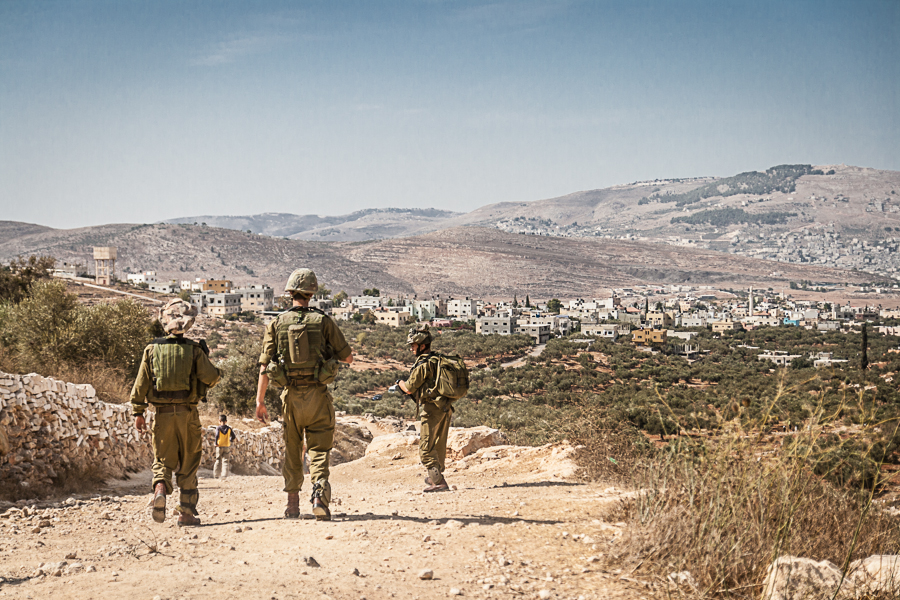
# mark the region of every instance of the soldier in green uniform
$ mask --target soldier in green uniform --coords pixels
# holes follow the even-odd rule
[[[178,526],[200,525],[196,508],[199,496],[197,472],[201,462],[202,444],[201,428],[197,405],[208,389],[218,382],[220,374],[198,342],[185,338],[184,333],[193,325],[197,312],[195,307],[179,298],[167,303],[159,312],[159,319],[168,335],[155,340],[145,348],[138,374],[131,393],[131,402],[137,431],[143,432],[146,427],[144,415],[148,402],[155,408],[152,433],[154,456],[152,485],[153,489],[152,516],[156,522],[164,522],[166,513],[166,495],[173,493],[172,474],[174,469],[180,494]]]
[[[282,313],[266,327],[263,340],[258,383],[256,417],[265,424],[268,418],[264,398],[270,379],[284,387],[281,397],[283,403],[285,459],[282,470],[287,494],[286,518],[300,518],[299,494],[303,481],[303,448],[305,435],[310,461],[310,478],[313,484],[311,501],[313,513],[317,520],[330,520],[329,453],[333,446],[335,423],[333,399],[326,385],[334,380],[338,370],[338,361],[352,364],[352,352],[341,331],[330,317],[320,310],[309,308],[309,301],[318,290],[316,275],[310,269],[297,269],[290,276],[284,290],[292,296],[292,308]]]
[[[427,324],[421,323],[409,329],[407,341],[416,358],[408,379],[397,384],[403,392],[413,397],[422,409],[420,439],[420,460],[427,470],[425,492],[436,492],[449,491],[449,487],[443,475],[445,467],[446,451],[451,419],[453,412],[451,400],[440,396],[429,398],[425,396],[424,391],[429,381],[433,383],[436,376],[433,362],[429,360],[432,356],[431,349],[432,336]]]

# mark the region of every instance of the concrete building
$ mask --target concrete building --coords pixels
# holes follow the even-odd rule
[[[478,305],[476,301],[467,297],[463,299],[451,299],[447,301],[446,310],[446,316],[452,319],[461,320],[466,320],[476,317],[478,313]]]
[[[550,339],[550,327],[548,324],[530,323],[526,323],[524,324],[516,324],[514,333],[527,335],[533,338],[536,344],[544,344]]]
[[[126,275],[127,282],[136,285],[144,283],[144,284],[157,283],[158,281],[157,276],[155,271],[147,271],[140,273],[131,273]]]
[[[411,313],[405,310],[399,311],[394,311],[382,309],[376,309],[371,312],[375,317],[377,323],[384,324],[393,327],[400,327],[408,324],[412,315]]]
[[[230,280],[206,280],[203,285],[202,291],[216,293],[227,293],[231,292],[234,283]]]
[[[632,341],[637,345],[664,345],[667,341],[667,330],[663,329],[640,329],[632,331]]]
[[[381,307],[383,301],[380,296],[367,296],[354,296],[350,297],[350,303],[354,306],[358,308],[376,309]]]
[[[204,293],[206,309],[206,313],[212,316],[224,316],[241,312],[242,295],[235,293]]]
[[[716,321],[711,323],[712,331],[717,333],[736,330],[742,330],[743,326],[740,322],[730,319],[725,319],[720,321]]]
[[[792,355],[782,351],[771,351],[773,352],[768,352],[757,355],[757,359],[761,361],[768,360],[778,366],[787,366],[795,359],[800,357],[802,355]]]
[[[813,362],[815,368],[828,367],[837,364],[850,362],[846,359],[833,359],[833,353],[829,352],[820,352],[809,357]]]
[[[232,289],[231,293],[237,294],[241,294],[241,311],[260,312],[273,309],[274,303],[274,289],[266,285],[252,285],[248,287]]]
[[[432,299],[428,300],[414,300],[412,307],[412,313],[419,321],[428,321],[445,315],[446,309],[445,304],[439,299]]]
[[[673,326],[674,321],[671,315],[666,312],[652,311],[647,313],[645,321],[649,325],[658,328],[668,328]]]
[[[509,335],[513,334],[515,326],[515,321],[514,317],[507,315],[508,316],[490,317],[482,317],[476,320],[476,332],[483,335],[496,334],[505,335]]]
[[[616,341],[620,334],[618,325],[612,324],[590,323],[582,322],[581,327],[582,334],[587,335],[596,336],[613,341]]]
[[[180,290],[178,283],[173,281],[162,283],[158,282],[150,283],[148,287],[149,290],[154,292],[168,294],[174,294],[179,292]]]

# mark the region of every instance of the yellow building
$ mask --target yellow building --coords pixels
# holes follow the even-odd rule
[[[666,343],[668,335],[666,329],[640,329],[632,332],[632,341],[637,345],[661,345]]]

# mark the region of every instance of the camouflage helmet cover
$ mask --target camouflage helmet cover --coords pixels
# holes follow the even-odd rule
[[[309,296],[314,295],[319,289],[315,273],[311,269],[302,268],[293,271],[289,277],[285,286],[285,292],[299,292]]]
[[[419,323],[409,329],[407,340],[407,344],[423,344],[430,345],[433,339],[432,335],[427,324],[425,323]]]
[[[195,306],[181,299],[173,299],[166,304],[159,310],[158,317],[167,334],[183,334],[193,326],[197,314],[197,310]]]

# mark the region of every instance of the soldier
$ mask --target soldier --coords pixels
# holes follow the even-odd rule
[[[315,274],[310,269],[298,269],[291,273],[284,290],[291,294],[293,307],[281,314],[267,326],[264,334],[258,383],[256,417],[265,424],[268,418],[264,400],[270,378],[285,389],[281,395],[284,417],[285,462],[282,469],[287,495],[286,518],[300,518],[299,494],[303,481],[303,448],[305,435],[310,461],[310,479],[313,483],[311,501],[313,513],[317,520],[330,520],[329,454],[334,440],[335,416],[332,397],[327,387],[337,374],[339,361],[352,364],[352,352],[342,333],[333,320],[322,311],[308,307],[310,299],[319,290]]]
[[[220,425],[216,428],[215,437],[216,450],[213,471],[213,477],[221,476],[224,480],[229,474],[229,462],[228,457],[230,453],[231,446],[236,440],[236,435],[231,427],[227,425],[227,416],[223,414],[219,416]]]
[[[425,492],[438,492],[449,491],[449,487],[442,473],[445,468],[446,450],[453,408],[451,400],[440,396],[433,398],[424,397],[425,383],[435,380],[434,363],[430,359],[433,355],[431,351],[432,336],[427,324],[421,323],[409,329],[407,342],[417,358],[406,381],[401,380],[396,383],[403,392],[413,397],[417,403],[417,413],[420,406],[424,414],[421,419],[420,446],[420,458],[427,471]]]
[[[184,333],[193,325],[197,311],[195,307],[179,298],[167,303],[159,312],[159,319],[168,335],[155,340],[145,348],[138,374],[131,393],[131,402],[137,431],[144,432],[146,425],[144,415],[148,401],[155,409],[152,433],[154,456],[152,485],[153,489],[152,514],[154,521],[161,523],[166,519],[166,495],[173,493],[171,474],[175,467],[180,496],[178,526],[192,526],[200,524],[196,507],[199,498],[197,473],[201,462],[202,438],[197,403],[220,378],[220,372],[211,362],[201,344],[184,337]]]

